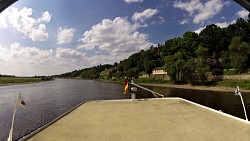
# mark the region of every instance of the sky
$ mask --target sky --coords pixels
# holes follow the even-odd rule
[[[94,66],[101,64],[113,64],[127,58],[131,55],[141,50],[145,50],[149,49],[151,45],[155,45],[159,43],[163,43],[167,40],[177,37],[181,37],[186,31],[193,31],[199,34],[208,24],[215,24],[222,28],[226,27],[230,24],[235,23],[239,17],[247,19],[249,12],[232,0],[72,0],[19,0],[0,14],[0,74],[14,75],[19,76],[50,75],[59,74]]]

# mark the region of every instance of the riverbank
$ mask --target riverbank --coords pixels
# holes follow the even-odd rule
[[[164,87],[176,88],[185,89],[203,90],[211,91],[226,92],[234,92],[236,87],[235,85],[235,88],[231,87],[215,86],[193,86],[190,84],[183,85],[167,84],[161,84],[145,83],[139,83],[139,85],[149,86]],[[243,92],[250,92],[250,90],[240,89],[242,93]]]
[[[147,86],[164,87],[174,88],[185,89],[203,90],[210,91],[227,92],[234,92],[236,88],[237,84],[236,86],[237,83],[235,81],[235,85],[231,85],[226,87],[227,86],[216,85],[218,86],[194,86],[190,84],[180,85],[167,83],[163,84],[165,83],[156,83],[150,82],[152,83],[144,82],[146,83],[140,82],[134,82],[137,84]],[[98,81],[106,82],[111,83],[124,83],[125,81],[126,80],[122,81],[115,81],[103,79],[98,79]],[[245,89],[241,87],[240,88],[241,92],[250,92],[250,90]],[[240,84],[239,86],[241,86]]]
[[[15,85],[26,84],[37,83],[46,81],[50,81],[49,80],[45,80],[40,78],[31,78],[15,77],[0,77],[0,86],[8,86]]]

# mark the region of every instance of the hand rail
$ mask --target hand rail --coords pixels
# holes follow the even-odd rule
[[[159,98],[158,96],[161,96],[162,98],[164,98],[164,95],[161,94],[154,91],[153,91],[147,88],[145,88],[145,87],[141,86],[140,85],[136,84],[134,82],[133,80],[131,80],[131,84],[135,86],[145,90],[151,92],[156,98]],[[158,95],[158,96],[157,95]]]

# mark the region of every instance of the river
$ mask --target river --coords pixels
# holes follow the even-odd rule
[[[18,106],[16,113],[14,128],[14,139],[17,139],[35,130],[45,124],[51,121],[57,117],[80,103],[95,100],[122,99],[130,98],[130,95],[122,95],[123,88],[123,84],[102,82],[98,81],[88,80],[57,79],[53,81],[19,85],[7,86],[0,87],[0,140],[6,141],[10,130],[13,111],[17,95],[21,93],[24,100],[28,108],[24,109],[22,107]],[[181,97],[206,106],[243,118],[245,118],[239,96],[234,96],[233,93],[216,92],[192,90],[177,89],[171,88],[147,87],[165,95],[165,97]],[[139,89],[137,93],[137,98],[153,98],[152,94]],[[242,94],[248,111],[250,111],[250,94]]]

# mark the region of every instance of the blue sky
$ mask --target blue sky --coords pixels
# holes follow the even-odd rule
[[[198,33],[207,25],[214,23],[222,28],[234,23],[239,17],[246,18],[249,12],[231,0],[178,0],[174,1],[170,0],[72,0],[20,0],[0,14],[0,74],[6,74],[22,76],[47,75],[58,74],[78,69],[89,67],[100,64],[119,62],[132,54],[144,49],[145,50],[158,43],[163,43],[167,40],[176,37],[181,37],[186,31],[194,31]]]

